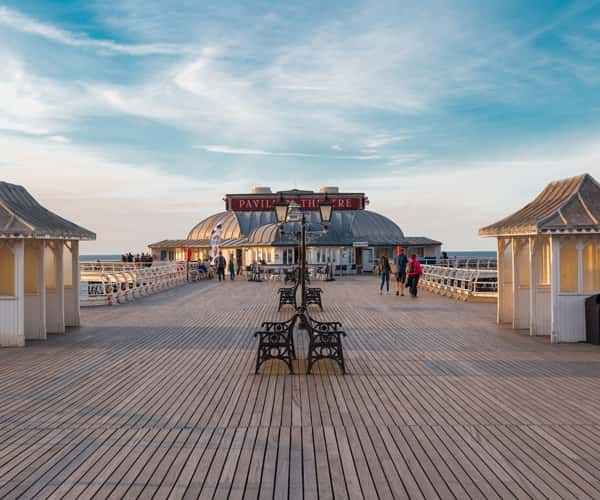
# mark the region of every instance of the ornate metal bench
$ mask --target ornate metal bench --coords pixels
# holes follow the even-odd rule
[[[278,311],[281,310],[282,306],[287,305],[291,305],[295,309],[297,306],[296,298],[296,294],[297,286],[292,287],[283,287],[278,290],[279,296],[279,302]]]
[[[324,359],[332,359],[338,363],[343,374],[345,374],[345,366],[343,354],[342,337],[347,335],[342,329],[342,324],[339,322],[323,322],[317,321],[305,314],[306,319],[308,319],[307,330],[309,334],[309,340],[307,370],[307,374],[311,372],[313,365],[318,361]]]
[[[290,372],[293,373],[292,360],[296,358],[293,337],[293,332],[296,321],[296,314],[291,319],[283,322],[262,322],[262,330],[255,332],[254,336],[259,338],[259,342],[256,363],[256,373],[258,373],[261,365],[266,361],[273,359],[281,360],[287,364]]]
[[[322,301],[321,296],[323,292],[321,288],[306,288],[305,300],[306,306],[315,305],[319,307],[322,312],[323,310]]]

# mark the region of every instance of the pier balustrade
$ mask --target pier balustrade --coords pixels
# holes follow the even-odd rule
[[[427,291],[465,301],[477,299],[482,300],[497,300],[497,280],[498,282],[497,270],[487,267],[457,267],[422,264],[423,274],[419,282],[419,286]]]
[[[202,273],[199,272],[197,263],[176,262],[165,262],[155,263],[150,266],[139,266],[146,263],[97,262],[93,263],[82,263],[80,267],[81,273],[81,285],[80,289],[82,306],[101,305],[110,305],[128,302],[144,296],[167,290],[185,283],[190,279],[199,279]]]

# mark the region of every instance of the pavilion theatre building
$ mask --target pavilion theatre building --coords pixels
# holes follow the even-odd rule
[[[185,260],[189,252],[191,260],[209,260],[211,235],[216,227],[220,226],[220,248],[226,258],[234,258],[245,267],[257,261],[273,265],[292,265],[298,261],[299,223],[286,223],[283,234],[279,229],[273,207],[274,203],[283,199],[291,203],[296,203],[305,213],[309,222],[307,259],[309,264],[325,264],[331,261],[338,270],[349,273],[371,270],[382,252],[391,256],[398,245],[421,257],[440,257],[441,242],[424,237],[407,237],[395,222],[380,214],[366,209],[367,199],[364,193],[341,193],[337,187],[324,187],[318,192],[299,190],[273,192],[267,187],[256,187],[248,194],[229,194],[225,196],[226,210],[208,217],[192,228],[185,240],[165,240],[149,245],[155,260]],[[319,204],[326,196],[333,204],[333,216],[327,232],[323,233],[319,215]]]

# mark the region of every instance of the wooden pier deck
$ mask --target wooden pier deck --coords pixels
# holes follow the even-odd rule
[[[348,374],[340,377],[334,364],[317,365],[314,376],[287,375],[283,364],[269,364],[262,375],[254,375],[255,343],[252,333],[263,320],[289,317],[290,312],[276,313],[276,284],[200,282],[126,305],[82,310],[83,327],[42,342],[30,342],[25,349],[0,349],[0,498],[309,498],[600,498],[600,348],[588,345],[551,345],[546,338],[534,338],[494,325],[494,305],[461,303],[427,294],[417,299],[379,296],[374,278],[349,278],[323,284],[325,311],[315,317],[342,320],[349,335],[345,343]],[[307,347],[302,332],[297,337],[300,353]]]

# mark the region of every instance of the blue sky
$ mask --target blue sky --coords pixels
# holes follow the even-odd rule
[[[493,241],[478,239],[476,230],[528,202],[549,180],[588,172],[600,179],[600,1],[406,2],[216,2],[139,0],[105,1],[0,1],[0,179],[25,184],[42,202],[98,232],[98,241],[83,249],[90,252],[142,251],[147,243],[168,237],[184,237],[196,221],[222,208],[223,193],[246,191],[254,184],[317,189],[321,185],[339,185],[342,190],[367,192],[373,209],[393,218],[409,235],[425,235],[444,241],[447,249],[493,248]]]

